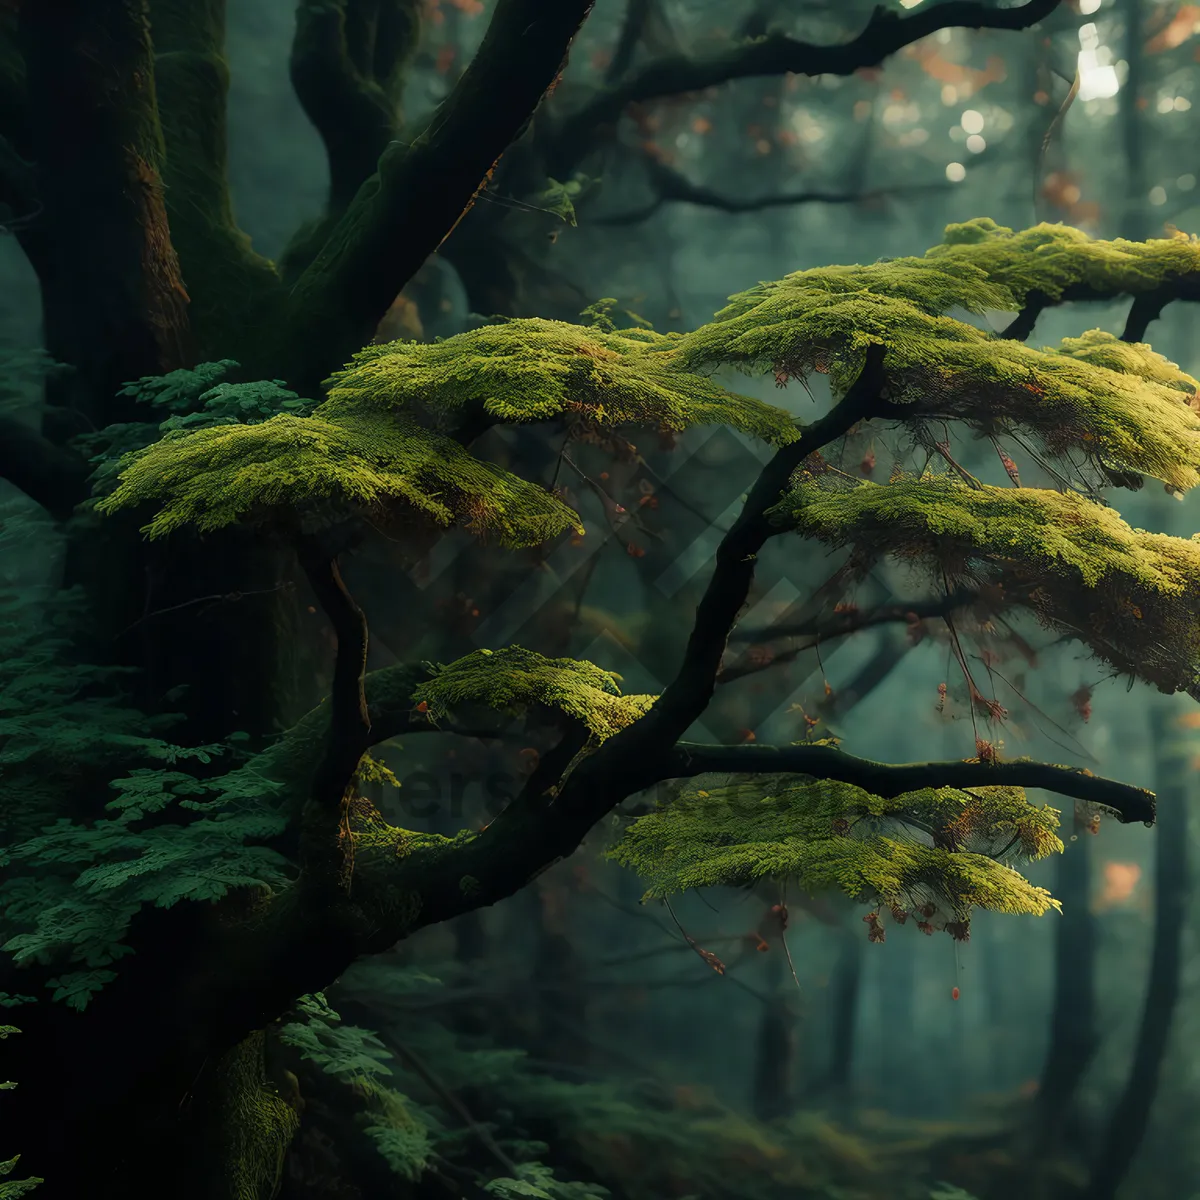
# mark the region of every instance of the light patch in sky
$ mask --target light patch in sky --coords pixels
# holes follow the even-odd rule
[[[965,178],[966,170],[962,163],[952,162],[946,165],[945,174],[947,179],[952,182],[960,182]]]
[[[1080,51],[1077,64],[1080,79],[1079,100],[1086,101],[1111,98],[1119,92],[1120,84],[1115,67],[1111,63],[1111,52],[1100,45],[1096,24],[1088,22],[1079,28]]]

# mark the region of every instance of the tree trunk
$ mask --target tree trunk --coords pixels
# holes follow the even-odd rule
[[[1049,1048],[1042,1071],[1034,1112],[1038,1155],[1058,1143],[1071,1121],[1076,1090],[1098,1046],[1095,986],[1096,934],[1095,921],[1091,913],[1091,838],[1077,835],[1076,842],[1069,844],[1058,862],[1054,895],[1062,902],[1062,917],[1056,922],[1054,992]],[[1076,819],[1074,829],[1083,828]]]
[[[1187,804],[1192,800],[1192,759],[1195,747],[1179,732],[1168,703],[1158,700],[1151,714],[1151,735],[1158,772],[1153,945],[1148,985],[1132,1065],[1123,1091],[1108,1121],[1086,1194],[1086,1200],[1113,1200],[1132,1166],[1145,1135],[1159,1083],[1181,985],[1182,948],[1189,889]]]

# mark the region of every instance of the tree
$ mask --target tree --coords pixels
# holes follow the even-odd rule
[[[1176,491],[1200,481],[1200,423],[1189,404],[1199,385],[1145,345],[1093,332],[1044,350],[943,315],[948,309],[1024,311],[1086,293],[1166,296],[1195,270],[1200,249],[1188,239],[1103,243],[1056,225],[1014,232],[983,219],[956,226],[924,257],[804,271],[740,294],[709,324],[683,336],[616,326],[599,305],[586,326],[531,319],[502,322],[431,344],[399,342],[360,351],[317,404],[272,384],[221,384],[222,364],[142,382],[141,393],[173,414],[140,430],[141,448],[101,458],[96,480],[98,513],[136,512],[152,541],[240,526],[293,549],[337,638],[331,695],[273,743],[236,735],[221,745],[171,746],[155,726],[95,692],[104,677],[62,665],[48,675],[46,648],[26,640],[27,672],[9,691],[11,777],[6,820],[43,831],[11,842],[4,900],[22,994],[39,998],[24,1023],[57,1065],[28,1061],[36,1098],[18,1131],[48,1191],[80,1185],[66,1162],[109,1164],[88,1186],[100,1196],[154,1186],[269,1196],[296,1116],[263,1075],[263,1032],[351,965],[428,925],[506,898],[565,855],[625,799],[672,781],[661,806],[631,822],[613,854],[646,877],[651,898],[694,887],[784,879],[799,891],[839,890],[867,903],[872,941],[893,921],[966,938],[973,907],[1040,915],[1056,902],[1006,863],[1060,851],[1056,811],[1028,800],[1024,788],[1043,788],[1134,820],[1154,820],[1152,793],[1068,767],[1003,757],[994,734],[1005,709],[978,684],[967,643],[1023,612],[1080,643],[1115,670],[1172,691],[1196,689],[1200,549],[1194,541],[1131,530],[1100,498],[1100,489],[1156,477]],[[512,546],[539,543],[582,524],[557,493],[475,457],[443,429],[547,422],[572,440],[608,442],[630,426],[672,431],[724,423],[776,446],[719,549],[680,668],[660,696],[624,696],[610,671],[515,646],[474,652],[449,664],[415,663],[366,672],[367,618],[344,585],[339,563],[373,529],[459,528]],[[684,740],[713,697],[728,636],[752,592],[758,555],[789,533],[850,551],[829,602],[885,559],[915,567],[951,629],[976,743],[972,759],[891,766],[850,755],[828,739],[781,747],[704,745]],[[424,836],[392,825],[361,793],[374,747],[403,733],[501,733],[509,720],[542,717],[559,735],[512,802],[485,829]],[[69,816],[39,789],[83,719],[117,795],[102,815],[83,804]],[[785,410],[728,390],[711,373],[730,364],[786,382],[826,373],[836,399],[823,417],[801,425]],[[930,461],[914,474],[898,463],[887,485],[855,480],[833,466],[835,449],[886,425],[903,427]],[[943,428],[953,422],[995,441],[1006,486],[986,485],[959,465]],[[1004,443],[1021,446],[1054,487],[1024,487]],[[68,1069],[105,1081],[102,1089],[61,1092]],[[185,1151],[202,1148],[207,1176]]]

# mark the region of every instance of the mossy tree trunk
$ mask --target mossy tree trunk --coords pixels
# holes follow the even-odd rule
[[[455,225],[482,180],[552,83],[589,2],[562,3],[549,16],[531,0],[502,0],[469,79],[411,148],[363,138],[339,180],[338,211],[317,260],[286,285],[277,267],[256,254],[235,221],[226,175],[225,0],[49,0],[6,7],[0,30],[13,69],[0,98],[0,198],[18,213],[40,205],[40,218],[21,238],[41,285],[45,347],[73,372],[52,383],[43,437],[29,432],[19,454],[4,453],[4,472],[57,516],[83,498],[85,469],[66,443],[77,433],[150,415],[118,393],[127,381],[221,358],[237,359],[247,377],[281,377],[313,396],[325,376],[365,342],[403,285]],[[253,970],[223,961],[222,937],[235,914],[225,905],[140,917],[117,982],[80,1015],[57,1003],[31,1007],[13,1074],[22,1081],[24,1102],[11,1131],[29,1166],[44,1177],[45,1200],[169,1195],[187,1200],[268,1200],[295,1120],[262,1076],[263,1037],[243,1015],[241,1033],[213,1033],[211,1012],[184,1014],[202,981],[226,975],[253,991]],[[148,550],[133,520],[70,529],[66,578],[88,590],[99,648],[144,672],[139,700],[158,709],[167,690],[185,684],[186,738],[210,741],[239,728],[263,734],[301,697],[279,697],[274,631],[295,603],[285,559],[237,534]],[[415,34],[416,3],[301,4],[297,48],[313,92],[333,100],[348,68],[398,78]],[[339,136],[358,137],[363,112],[350,105],[318,125],[332,152]],[[342,23],[348,59],[330,58],[330,41],[313,36],[318,9]],[[297,995],[337,976],[331,964],[290,990]],[[361,19],[368,8],[388,13],[369,38]],[[8,965],[2,987],[26,991]],[[220,1123],[230,1113],[248,1116],[234,1131]],[[282,1011],[278,1002],[260,1007],[264,1023]],[[324,957],[294,958],[301,975]]]

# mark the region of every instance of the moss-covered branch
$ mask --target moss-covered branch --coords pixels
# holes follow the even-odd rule
[[[1154,822],[1156,800],[1152,792],[1067,766],[1017,760],[995,762],[953,761],[901,764],[885,764],[854,756],[833,746],[812,744],[776,748],[756,745],[727,746],[679,744],[654,772],[655,780],[689,778],[708,773],[790,773],[850,783],[876,796],[893,797],[924,788],[966,788],[1000,786],[1038,788],[1108,808],[1123,822]]]
[[[837,45],[816,45],[779,33],[739,42],[706,55],[675,54],[654,60],[604,88],[586,105],[562,123],[556,137],[556,156],[552,168],[560,174],[574,164],[593,142],[596,128],[616,121],[628,105],[693,92],[742,78],[789,74],[847,76],[862,68],[875,67],[899,50],[944,28],[1026,30],[1053,12],[1059,0],[1031,0],[1018,7],[1002,8],[966,0],[950,0],[903,15],[877,6],[864,29],[851,41]]]
[[[591,8],[592,0],[559,0],[551,6],[537,0],[500,0],[478,53],[447,100],[410,144],[391,143],[381,156],[376,173],[362,185],[315,261],[304,271],[291,292],[287,354],[281,355],[298,390],[312,394],[316,385],[370,339],[376,324],[402,287],[458,223],[504,150],[517,138],[563,67],[571,41]]]
[[[199,359],[230,357],[244,364],[255,364],[261,355],[263,313],[282,308],[282,286],[272,263],[254,252],[248,237],[236,224],[228,181],[227,108],[229,72],[225,56],[226,0],[150,0],[158,108],[166,146],[163,173],[172,240],[180,259],[186,288],[191,299],[191,319]]]

